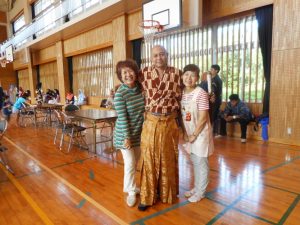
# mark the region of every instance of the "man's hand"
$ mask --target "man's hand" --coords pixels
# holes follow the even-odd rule
[[[214,93],[209,96],[209,101],[212,103],[214,103],[216,99],[216,97]]]
[[[228,122],[233,120],[233,116],[226,116],[224,119]]]
[[[130,149],[131,147],[131,143],[130,139],[124,139],[124,146],[126,149]]]

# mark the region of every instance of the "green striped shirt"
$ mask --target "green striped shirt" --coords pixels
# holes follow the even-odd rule
[[[115,95],[114,102],[114,106],[118,116],[115,126],[114,135],[114,147],[124,149],[123,143],[125,139],[129,138],[133,147],[140,146],[140,138],[142,130],[142,127],[144,119],[143,114],[145,110],[144,99],[141,91],[139,87],[130,88],[126,85],[122,84],[118,89]]]

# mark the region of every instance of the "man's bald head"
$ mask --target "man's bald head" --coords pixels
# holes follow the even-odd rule
[[[161,69],[165,69],[166,65],[167,67],[168,59],[168,55],[167,51],[163,46],[159,45],[156,45],[152,47],[152,63],[156,68]]]

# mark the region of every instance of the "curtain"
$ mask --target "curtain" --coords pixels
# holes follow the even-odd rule
[[[57,65],[56,61],[51,63],[41,64],[39,67],[39,71],[40,81],[42,84],[42,88],[44,91],[44,92],[48,89],[54,90],[52,89],[58,89],[58,78]]]
[[[261,49],[263,59],[263,63],[265,80],[265,87],[263,103],[263,113],[269,113],[269,109],[270,89],[270,74],[271,66],[272,34],[273,12],[273,5],[268,5],[270,6],[266,6],[259,8],[256,9],[255,12],[258,23],[258,29],[259,41]]]
[[[28,69],[23,69],[25,70],[20,70],[17,72],[18,76],[18,83],[19,87],[23,87],[21,88],[25,91],[30,89],[29,78],[29,74]]]
[[[36,67],[37,81],[37,85],[40,81],[40,67],[38,64]]]
[[[72,91],[73,93],[73,62],[72,55],[71,57],[67,57],[68,70],[68,74],[70,86],[70,90],[66,90],[68,91]]]
[[[136,62],[140,69],[141,67],[142,60],[141,57],[141,53],[142,39],[136,39],[138,40],[133,40],[132,43],[133,58]]]
[[[112,48],[109,48],[101,50],[76,56],[74,56],[72,61],[73,67],[73,84],[74,94],[77,95],[78,89],[82,89],[86,96],[108,96],[110,91],[113,87],[113,75],[114,77],[113,63]]]

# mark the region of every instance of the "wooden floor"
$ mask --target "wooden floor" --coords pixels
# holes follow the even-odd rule
[[[117,157],[120,162],[113,162],[109,155],[96,156],[73,147],[69,154],[62,153],[53,143],[54,129],[45,127],[33,128],[35,127],[17,128],[12,121],[2,142],[9,150],[7,151],[11,166],[15,172],[15,176],[10,175],[2,166],[0,170],[0,224],[7,225],[23,224],[27,225],[46,224],[158,224],[171,224],[235,224],[239,225],[254,224],[287,224],[296,225],[300,223],[300,147],[273,144],[256,141],[249,141],[245,144],[240,144],[239,139],[225,138],[215,139],[215,153],[210,159],[210,180],[207,197],[198,203],[190,203],[183,197],[183,193],[191,187],[192,179],[191,163],[187,154],[180,149],[179,167],[180,175],[180,193],[177,203],[172,205],[158,203],[145,212],[139,212],[136,207],[128,208],[124,200],[126,196],[122,193],[123,167],[120,153]]]

